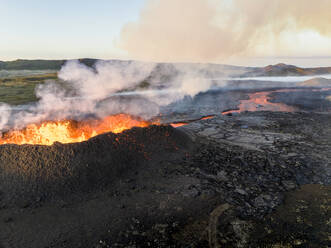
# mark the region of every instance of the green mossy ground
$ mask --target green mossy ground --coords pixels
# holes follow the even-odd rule
[[[57,73],[47,73],[47,74],[24,76],[15,77],[0,78],[0,102],[7,103],[7,104],[16,105],[23,104],[31,102],[38,100],[35,95],[35,89],[37,85],[45,83],[48,80],[57,80]]]

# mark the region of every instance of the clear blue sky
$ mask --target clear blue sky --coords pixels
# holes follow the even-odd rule
[[[18,58],[73,58],[88,57],[109,58],[119,56],[118,50],[114,49],[113,43],[118,37],[122,27],[127,22],[136,20],[144,3],[144,0],[62,0],[0,0],[0,60],[10,60]]]

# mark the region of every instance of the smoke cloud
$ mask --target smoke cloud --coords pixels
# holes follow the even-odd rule
[[[330,0],[316,0],[312,4],[311,0],[279,0],[275,1],[253,0],[148,0],[137,22],[128,23],[122,30],[119,47],[124,50],[133,58],[150,61],[177,61],[198,62],[223,61],[232,56],[251,56],[262,55],[258,52],[280,55],[280,52],[288,54],[297,46],[295,41],[290,42],[289,46],[282,43],[281,38],[286,37],[287,33],[294,34],[309,30],[324,36],[331,37],[331,30],[328,26],[331,21],[330,9],[331,4]],[[307,43],[302,53],[307,55]],[[310,49],[321,49],[312,45]],[[311,39],[307,42],[314,44]]]
[[[143,99],[131,99],[124,101],[114,97],[114,93],[137,85],[149,75],[155,66],[153,63],[125,62],[120,63],[101,61],[96,64],[94,68],[88,67],[76,61],[69,61],[63,67],[58,74],[61,83],[50,81],[37,87],[36,94],[38,102],[33,104],[15,107],[4,104],[0,104],[0,131],[4,131],[10,128],[22,128],[31,123],[37,123],[45,120],[78,119],[92,116],[96,118],[100,118],[111,114],[124,113],[145,117],[149,117],[154,114],[158,114],[158,107],[151,104],[144,106]],[[107,100],[107,104],[103,103]]]
[[[204,79],[205,75],[198,70],[199,66],[181,65],[170,64],[172,69],[169,72],[167,66],[161,65],[155,74],[157,64],[133,61],[98,61],[94,67],[89,67],[76,61],[68,61],[57,74],[61,82],[50,81],[40,85],[36,88],[37,103],[16,107],[5,104],[0,104],[0,132],[13,128],[20,129],[31,123],[37,123],[47,120],[53,120],[74,119],[78,120],[90,117],[97,118],[102,118],[109,115],[123,113],[141,117],[145,119],[150,119],[159,115],[160,107],[181,99],[186,96],[193,97],[200,92],[206,91],[213,85],[211,80]],[[149,85],[148,89],[140,87],[141,83],[147,80]],[[167,75],[167,80],[161,80],[160,75]],[[150,76],[154,74],[154,79]]]

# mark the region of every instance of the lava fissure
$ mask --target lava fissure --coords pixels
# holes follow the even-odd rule
[[[170,124],[171,126],[175,128],[187,125],[188,124],[195,121],[204,120],[210,119],[216,116],[214,115],[207,115],[209,116],[205,116],[198,119],[185,121],[181,122],[175,122]]]
[[[146,127],[153,124],[159,124],[156,122],[151,122],[143,120],[142,119],[125,114],[114,115],[108,116],[100,120],[90,120],[80,121],[70,120],[50,121],[46,121],[39,124],[31,124],[21,130],[11,130],[2,134],[0,140],[0,144],[16,144],[20,145],[24,144],[51,145],[56,142],[65,143],[73,143],[85,141],[100,134],[109,132],[118,133],[133,127]]]

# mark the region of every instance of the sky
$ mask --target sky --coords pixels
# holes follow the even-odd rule
[[[186,62],[205,62],[257,66],[282,62],[305,66],[331,66],[331,16],[329,12],[331,5],[331,0],[315,0],[313,6],[310,0],[280,0],[276,1],[258,0],[112,0],[97,0],[93,1],[79,0],[28,0],[0,0],[0,60],[31,59],[66,59],[83,58],[120,59],[135,59],[147,61]]]
[[[145,0],[97,0],[93,1],[81,0],[31,0],[27,1],[21,0],[0,0],[0,60],[11,60],[19,58],[40,58],[47,59],[78,58],[85,57],[108,58],[117,57],[121,56],[123,52],[119,51],[113,44],[118,38],[122,28],[125,23],[136,20]]]

